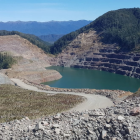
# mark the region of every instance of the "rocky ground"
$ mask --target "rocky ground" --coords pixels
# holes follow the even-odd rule
[[[139,136],[140,129],[139,125],[140,121],[140,114],[139,116],[140,108],[140,97],[134,97],[123,100],[122,99],[127,97],[127,96],[133,94],[124,91],[106,90],[84,89],[63,89],[47,87],[46,89],[53,91],[62,91],[85,92],[88,94],[95,94],[102,95],[108,97],[114,101],[115,104],[116,105],[105,109],[99,109],[80,111],[71,111],[67,112],[59,113],[53,116],[42,116],[42,118],[34,120],[31,120],[27,117],[22,119],[9,122],[1,123],[0,126],[0,139],[9,140],[9,139],[16,140],[39,140],[43,139],[60,140],[64,140],[68,139],[73,140],[80,140],[84,139],[93,140],[103,140],[101,139],[110,140],[124,140],[122,139],[131,140],[140,140],[140,134]],[[42,84],[37,86],[41,88],[46,88]],[[30,85],[33,85],[33,83],[30,82]],[[35,82],[34,84],[36,86],[38,85]]]
[[[30,120],[26,117],[22,119],[0,124],[0,139],[9,140],[9,139],[14,140],[39,140],[43,139],[60,140],[67,140],[65,139],[74,140],[104,140],[139,140],[140,138],[140,114],[139,116],[140,108],[140,97],[135,98],[134,96],[132,99],[129,99],[122,101],[118,104],[112,107],[104,109],[89,110],[81,112],[68,112],[60,113],[56,115],[52,116],[43,117],[39,119],[35,120]]]

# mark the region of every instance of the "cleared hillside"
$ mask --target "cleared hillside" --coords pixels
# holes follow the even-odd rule
[[[40,48],[28,41],[28,40],[21,37],[17,35],[9,35],[5,36],[0,36],[0,52],[5,53],[5,52],[8,53],[16,59],[17,63],[12,66],[12,69],[4,70],[0,70],[11,78],[16,78],[25,79],[32,82],[41,83],[43,82],[56,80],[60,78],[61,78],[61,76],[57,71],[51,70],[47,70],[44,68],[50,65],[49,61],[50,57],[44,53],[44,51]],[[35,72],[36,70],[36,74]]]
[[[50,46],[51,44],[42,40],[38,37],[34,35],[29,34],[25,34],[17,31],[11,31],[1,30],[0,32],[0,36],[14,35],[18,35],[23,38],[26,39],[33,44],[37,46],[43,50],[47,53],[51,52],[50,51]]]

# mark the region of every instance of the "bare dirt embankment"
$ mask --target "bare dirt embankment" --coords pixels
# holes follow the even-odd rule
[[[16,60],[17,60],[17,64],[14,65],[11,69],[5,70],[1,70],[1,72],[5,74],[11,78],[16,78],[29,80],[32,82],[38,83],[56,80],[61,78],[62,77],[57,71],[53,70],[47,70],[44,68],[50,66],[50,65],[49,61],[50,57],[44,53],[44,51],[39,48],[31,43],[27,40],[17,35],[10,35],[8,36],[0,36],[0,52],[7,52],[14,56],[15,56]]]

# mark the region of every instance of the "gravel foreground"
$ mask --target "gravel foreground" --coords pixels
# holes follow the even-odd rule
[[[44,116],[41,118],[34,120],[30,120],[27,116],[20,120],[15,120],[10,122],[0,123],[0,140],[140,140],[140,114],[139,116],[140,110],[140,97],[135,97],[126,99],[122,101],[120,99],[118,102],[118,95],[121,96],[121,91],[107,91],[109,90],[101,91],[95,90],[94,93],[98,95],[102,95],[110,98],[115,104],[114,106],[103,109],[95,109],[83,111],[74,111],[72,110],[68,112],[59,113],[53,116]],[[89,91],[85,90],[88,92],[93,92]]]
[[[140,114],[139,116],[140,108],[140,97],[134,97],[131,99],[129,99],[122,101],[118,104],[112,107],[104,109],[99,109],[89,110],[81,112],[75,111],[77,112],[66,112],[58,114],[54,116],[43,117],[39,119],[35,120],[30,120],[26,117],[20,120],[17,120],[6,123],[1,123],[0,126],[0,139],[3,140],[140,140]]]

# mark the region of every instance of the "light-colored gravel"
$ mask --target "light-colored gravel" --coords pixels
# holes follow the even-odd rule
[[[0,73],[0,84],[14,84],[7,76],[2,73]]]
[[[114,105],[112,101],[108,98],[104,96],[91,94],[80,93],[70,92],[63,92],[61,93],[68,94],[83,96],[83,97],[87,99],[83,102],[79,104],[70,110],[71,111],[82,111],[95,109],[100,108],[106,108]],[[21,81],[22,80],[12,78],[11,80],[15,83],[22,88],[30,90],[34,90],[35,91],[48,93],[57,94],[62,92],[47,91],[41,90],[40,90],[36,87],[28,85]]]

